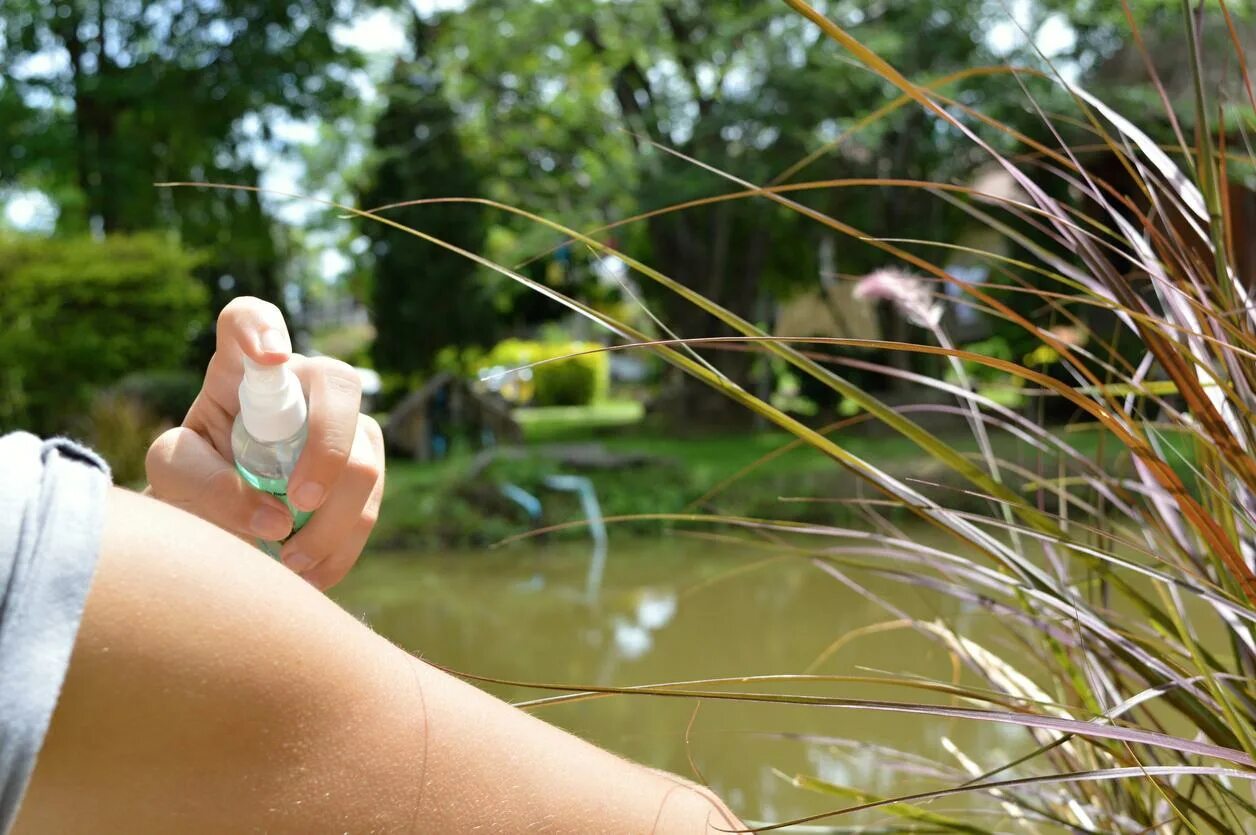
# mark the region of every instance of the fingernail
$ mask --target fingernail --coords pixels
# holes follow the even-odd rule
[[[325,492],[323,486],[314,482],[307,482],[299,487],[292,495],[293,501],[298,508],[309,511],[317,508],[321,503]]]
[[[263,539],[276,540],[283,538],[291,531],[292,520],[286,512],[268,505],[263,505],[257,509],[253,515],[250,526],[253,533]]]
[[[263,351],[269,353],[291,353],[291,344],[286,331],[276,328],[267,328],[262,330],[259,336],[260,345]]]
[[[296,573],[300,574],[312,567],[315,563],[314,559],[305,553],[297,551],[290,554],[284,558],[284,564]]]

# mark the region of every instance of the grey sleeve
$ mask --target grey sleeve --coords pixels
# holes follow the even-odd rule
[[[107,466],[96,454],[62,438],[45,441],[24,432],[0,436],[0,835],[9,832],[41,747],[65,676],[97,558],[110,479]]]

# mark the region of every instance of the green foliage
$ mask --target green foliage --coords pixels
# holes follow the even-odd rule
[[[645,407],[641,401],[630,399],[610,399],[579,406],[517,407],[511,414],[521,428],[524,440],[529,443],[540,443],[570,440],[582,440],[600,434],[618,433],[641,422],[645,416]]]
[[[180,424],[200,390],[202,379],[198,372],[166,369],[134,372],[126,375],[115,384],[95,391],[84,419],[75,427],[110,464],[114,478],[119,484],[132,485],[141,483],[145,477],[145,459],[149,445],[166,429]]]
[[[857,499],[863,487],[806,446],[755,467],[762,457],[777,450],[791,438],[783,433],[702,434],[684,438],[621,429],[603,436],[587,423],[582,434],[575,430],[534,435],[534,429],[559,430],[556,424],[525,426],[525,436],[538,442],[599,443],[611,454],[643,457],[639,466],[587,470],[583,473],[592,480],[604,516],[679,512],[723,482],[728,486],[717,493],[720,510],[731,515],[856,526],[863,523],[858,507],[840,502],[781,502],[781,496],[822,495],[828,498]],[[498,459],[482,470],[471,453],[457,453],[439,462],[427,464],[402,461],[392,463],[375,542],[379,547],[418,547],[441,548],[475,545],[484,546],[525,531],[532,524],[513,504],[502,499],[497,488],[503,481],[517,484],[543,498],[544,524],[561,524],[586,518],[575,495],[552,491],[544,484],[544,477],[572,469],[539,453],[520,459]],[[871,437],[854,434],[840,437],[844,446],[906,477],[938,479],[954,489],[962,486],[962,478],[939,467],[923,468],[915,446],[896,437]],[[653,519],[614,524],[611,537],[633,534],[656,536],[676,527]],[[983,510],[981,498],[956,492],[956,507],[976,512]],[[973,438],[956,435],[949,438],[969,455],[978,453]],[[995,438],[999,453],[1014,457],[1019,449],[1010,438]],[[587,528],[578,527],[554,534],[563,538],[588,539]],[[1074,441],[1087,454],[1095,454],[1096,440],[1092,435]],[[910,512],[898,508],[889,512],[897,520],[910,521]],[[1109,450],[1109,463],[1117,472],[1128,473]],[[727,481],[748,466],[755,469],[732,484]],[[529,410],[548,422],[547,409]]]
[[[467,258],[389,226],[368,221],[361,230],[370,239],[373,268],[371,288],[376,336],[371,353],[377,370],[407,375],[426,373],[434,368],[440,351],[451,346],[486,345],[493,342],[496,316],[488,286]],[[443,97],[441,79],[432,60],[426,53],[427,27],[416,18],[414,29],[416,58],[398,60],[386,89],[390,101],[374,127],[379,161],[370,186],[361,195],[362,206],[369,208],[428,198],[477,196],[479,189],[479,176],[462,151],[454,113]],[[386,213],[434,237],[474,253],[480,249],[484,236],[483,208],[469,204],[448,203],[390,210]]]
[[[174,424],[180,424],[201,389],[202,377],[199,372],[180,370],[149,370],[128,374],[109,390],[132,400],[148,411],[157,419]]]
[[[72,0],[6,0],[0,4],[0,187],[19,184],[48,193],[59,208],[57,231],[62,234],[131,232],[154,229],[175,230],[186,245],[206,252],[198,274],[212,294],[215,308],[231,296],[250,292],[280,302],[280,272],[286,244],[260,197],[242,192],[154,188],[155,181],[187,179],[258,186],[264,159],[293,149],[271,126],[288,121],[334,117],[347,110],[357,94],[347,81],[360,59],[334,43],[331,33],[370,3],[353,0],[317,0],[295,3],[272,0],[226,0],[211,3],[176,0],[101,0],[89,4]]]
[[[577,406],[590,404],[604,399],[609,389],[609,356],[594,343],[574,342],[545,342],[510,339],[497,344],[482,360],[481,370],[497,366],[513,369],[549,360],[553,360],[531,368],[533,394],[530,403],[537,406]]]
[[[836,58],[811,26],[777,0],[714,4],[687,0],[539,3],[477,0],[442,32],[442,56],[453,99],[467,120],[468,152],[483,164],[488,195],[585,230],[644,212],[739,190],[739,184],[662,150],[668,148],[754,184],[769,185],[792,165],[885,102],[886,86],[874,75]],[[769,319],[774,294],[819,282],[816,252],[823,231],[801,215],[764,200],[735,200],[652,217],[600,236],[722,306],[754,322]],[[934,77],[996,60],[980,33],[990,13],[981,2],[883,2],[870,11],[857,4],[832,4],[834,12],[908,76]],[[983,158],[957,131],[931,130],[925,115],[907,107],[793,176],[795,182],[833,178],[895,177],[963,181]],[[865,187],[792,192],[789,197],[859,227],[902,238],[951,240],[966,218],[938,200],[920,199],[905,189]],[[701,309],[646,280],[642,294],[660,318],[681,337],[720,336],[729,331]],[[841,246],[833,267],[842,274],[858,274],[884,264],[884,258],[866,246]],[[542,252],[556,243],[552,234],[522,222],[508,261]],[[688,386],[674,402],[689,415],[728,408],[704,386]],[[708,359],[734,378],[745,380],[749,361],[743,352],[711,351]],[[999,89],[997,84],[978,77],[967,84],[974,99]],[[502,49],[505,38],[527,47]],[[585,300],[588,292],[562,288]],[[1027,116],[1018,103],[1011,115]]]
[[[174,423],[156,415],[137,398],[114,388],[97,391],[91,398],[82,431],[88,442],[110,465],[115,482],[122,485],[137,485],[145,479],[145,460],[150,443]]]
[[[310,346],[319,353],[337,358],[357,367],[371,367],[371,347],[375,334],[373,326],[366,322],[356,322],[345,325],[339,325],[309,334]]]
[[[972,360],[960,360],[965,376],[980,394],[1004,406],[1015,407],[1021,405],[1024,399],[1020,392],[1023,383],[1020,379],[1006,372]],[[1018,359],[1005,336],[997,335],[963,346],[964,350],[983,357],[1007,361]],[[954,369],[948,366],[944,375],[946,382],[959,383],[959,376]]]
[[[0,240],[0,375],[0,429],[20,427],[45,434],[74,428],[87,406],[94,388],[112,383],[135,369],[177,369],[187,355],[190,341],[206,323],[205,290],[191,277],[198,258],[167,240],[154,235],[118,236],[99,242],[86,238],[62,239],[17,238]]]

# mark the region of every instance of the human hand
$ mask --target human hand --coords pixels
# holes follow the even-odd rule
[[[281,500],[247,486],[235,469],[231,445],[232,424],[239,410],[238,392],[244,356],[270,366],[288,360],[309,400],[308,439],[289,481],[289,499],[299,511],[319,511],[281,547],[280,557],[285,565],[319,588],[326,589],[340,581],[359,557],[378,515],[384,484],[384,453],[381,429],[373,419],[360,413],[361,390],[358,376],[350,366],[334,359],[294,354],[282,315],[276,306],[251,296],[233,299],[219,314],[215,355],[211,359],[200,391],[181,426],[160,435],[147,452],[146,469],[152,495],[247,539],[281,540],[292,532],[292,515]]]

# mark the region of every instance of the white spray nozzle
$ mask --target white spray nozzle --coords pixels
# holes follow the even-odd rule
[[[243,358],[244,368],[244,378],[243,383],[251,390],[258,393],[277,392],[281,390],[285,381],[287,367],[286,363],[275,365],[262,365],[246,356]]]
[[[239,388],[240,414],[247,433],[258,441],[269,443],[285,440],[295,435],[306,422],[307,409],[300,383],[286,362],[274,365],[262,365],[245,356],[244,361],[244,376]]]

